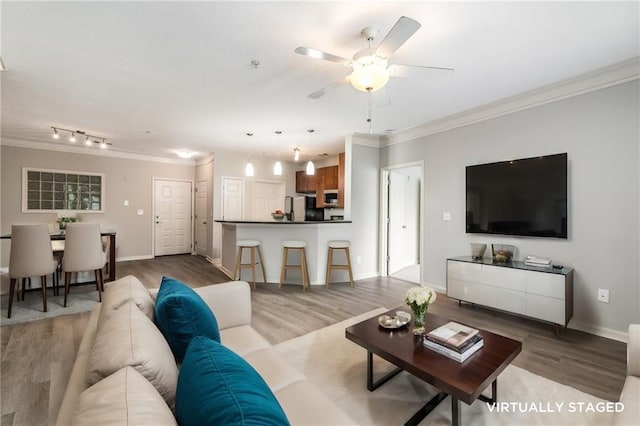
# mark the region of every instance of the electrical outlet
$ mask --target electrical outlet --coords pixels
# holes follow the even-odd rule
[[[359,264],[361,263],[361,256],[357,256],[356,259],[356,263]]]
[[[442,220],[445,221],[451,221],[451,213],[449,212],[443,212],[442,215]]]
[[[609,303],[609,290],[603,289],[598,289],[597,298],[598,301],[601,302],[605,303]]]

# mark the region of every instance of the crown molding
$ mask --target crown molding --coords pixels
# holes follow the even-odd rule
[[[381,140],[379,135],[371,135],[360,133],[354,133],[346,137],[351,140],[352,144],[370,147],[379,148],[381,147]]]
[[[143,154],[128,152],[90,148],[86,148],[79,146],[75,146],[23,140],[8,138],[0,138],[0,146],[8,146],[24,148],[51,151],[72,153],[79,154],[115,158],[155,162],[167,164],[187,165],[196,166],[196,160],[192,159],[187,159],[173,158]]]
[[[202,166],[213,163],[214,159],[214,154],[212,151],[209,155],[201,159],[196,159],[196,163],[195,161],[196,166]]]
[[[383,135],[380,139],[380,147],[408,142],[419,138],[476,123],[531,108],[554,102],[635,80],[640,79],[640,58],[635,58],[533,90],[529,91],[440,119],[433,121],[389,135]]]

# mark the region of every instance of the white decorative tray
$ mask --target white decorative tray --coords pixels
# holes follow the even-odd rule
[[[409,323],[411,319],[411,315],[407,312],[401,311],[395,311],[396,316],[383,315],[378,318],[378,322],[381,327],[389,329],[396,329],[404,326]]]

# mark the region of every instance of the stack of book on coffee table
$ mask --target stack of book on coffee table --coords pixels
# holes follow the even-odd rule
[[[433,330],[424,336],[423,343],[425,347],[459,362],[463,362],[474,353],[483,347],[483,339],[476,329],[454,322],[450,322]]]

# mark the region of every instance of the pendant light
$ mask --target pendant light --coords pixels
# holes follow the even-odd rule
[[[277,139],[277,145],[276,150],[277,148],[277,160],[274,165],[273,172],[274,176],[281,176],[282,174],[282,165],[279,159],[279,150],[280,146],[279,139],[280,135],[282,132],[280,131],[276,131]]]
[[[294,161],[299,161],[300,155],[300,149],[297,147],[295,147],[293,151],[294,153]]]
[[[245,168],[245,175],[249,177],[255,176],[254,175],[254,168],[251,161],[251,138],[253,135],[253,133],[249,133],[245,134],[249,137],[249,155],[248,162]]]
[[[306,174],[309,175],[314,175],[315,173],[315,167],[313,161],[309,160],[307,163],[306,168]],[[312,135],[314,131],[313,129],[310,129],[306,131],[308,131],[310,140],[309,149],[310,153],[312,150]]]

